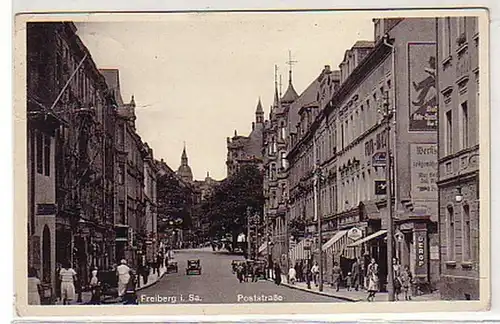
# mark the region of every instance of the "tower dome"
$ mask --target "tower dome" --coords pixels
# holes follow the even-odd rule
[[[181,158],[181,164],[178,169],[177,173],[184,181],[188,182],[192,182],[193,180],[193,176],[192,171],[188,163],[188,159],[185,144],[184,146]]]

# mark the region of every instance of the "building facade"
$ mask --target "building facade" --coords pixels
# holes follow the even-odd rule
[[[252,130],[249,136],[238,135],[236,129],[232,138],[227,137],[227,157],[226,161],[227,171],[227,176],[229,177],[237,173],[239,165],[250,164],[257,165],[261,170],[262,166],[262,148],[264,119],[264,113],[260,99],[259,98],[255,113],[255,120],[252,124]]]
[[[35,220],[42,226],[42,219],[47,221],[52,211],[55,215],[49,222],[44,224],[44,236],[51,239],[51,253],[46,248],[43,257],[46,263],[41,275],[46,279],[51,278],[51,282],[57,293],[57,281],[56,270],[60,264],[69,262],[79,274],[79,278],[87,278],[91,267],[96,266],[103,268],[110,264],[110,254],[113,248],[113,194],[114,124],[116,115],[114,98],[110,95],[104,78],[96,67],[87,49],[76,34],[76,26],[71,23],[28,23],[28,104],[57,117],[62,123],[58,128],[48,119],[43,124],[52,125],[53,133],[44,132],[50,136],[44,136],[43,162],[36,156],[30,156],[30,163],[32,158],[45,168],[44,173],[48,185],[44,200],[55,199],[56,210],[49,204],[41,205],[39,214],[44,216]],[[55,192],[53,198],[51,186],[52,177],[55,177]],[[41,140],[40,135],[33,135],[39,139],[29,144],[36,146]],[[51,275],[48,274],[49,262]],[[37,199],[35,193],[33,202]]]
[[[313,238],[318,232],[314,210],[316,204],[322,221],[323,241],[300,242],[291,255],[304,259],[304,246],[312,245],[310,254],[317,257],[320,245],[324,252],[324,277],[328,280],[332,262],[338,262],[345,273],[356,257],[366,264],[373,256],[380,266],[383,288],[387,270],[387,252],[385,236],[388,224],[388,212],[385,186],[386,180],[386,160],[387,130],[381,122],[384,107],[395,112],[391,119],[390,148],[393,163],[394,221],[396,229],[395,255],[402,265],[409,265],[416,278],[417,286],[422,289],[436,284],[439,277],[439,264],[437,226],[437,192],[436,188],[437,162],[437,108],[435,84],[436,42],[434,19],[374,19],[375,41],[358,41],[346,53],[340,67],[340,85],[328,94],[329,87],[318,91],[316,102],[299,108],[297,129],[289,157],[291,165],[292,193],[291,219],[304,215],[306,232],[312,232]],[[321,171],[316,200],[314,196],[314,169]]]
[[[479,299],[479,195],[479,68],[478,49],[479,45],[478,22],[476,17],[448,17],[437,19],[437,29],[439,42],[437,59],[439,108],[439,210],[441,270],[441,279],[440,294],[445,299]]]
[[[157,194],[156,181],[158,170],[154,158],[153,151],[146,142],[144,145],[147,154],[144,160],[144,182],[145,218],[145,222],[144,245],[143,250],[145,254],[145,259],[153,263],[155,255],[159,252],[159,242],[157,232]]]

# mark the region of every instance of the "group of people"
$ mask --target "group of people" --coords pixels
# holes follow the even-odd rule
[[[250,277],[251,282],[257,282],[260,276],[266,276],[265,271],[265,265],[260,264],[256,263],[248,263],[247,261],[241,262],[236,265],[233,269],[240,283],[244,282],[248,282],[248,278]]]
[[[394,296],[396,301],[399,300],[399,295],[403,292],[405,300],[411,300],[411,294],[413,279],[413,277],[408,265],[405,265],[402,270],[399,261],[395,258],[393,258],[393,263],[392,268],[393,274]],[[374,258],[372,258],[370,263],[367,268],[367,289],[368,293],[367,300],[373,302],[376,294],[380,289],[379,284],[379,267]]]

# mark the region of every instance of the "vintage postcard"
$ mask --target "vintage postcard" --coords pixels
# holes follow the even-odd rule
[[[60,14],[21,14],[15,20],[15,182],[16,312],[20,315],[107,315],[296,314],[348,312],[409,312],[487,310],[490,298],[488,14],[486,10],[378,11],[293,11]]]

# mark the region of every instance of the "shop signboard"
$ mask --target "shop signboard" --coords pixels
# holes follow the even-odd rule
[[[416,254],[415,275],[419,277],[426,277],[428,272],[428,245],[426,231],[415,230]]]
[[[411,192],[412,198],[425,200],[426,199],[437,199],[437,183],[436,185],[438,168],[437,161],[437,144],[425,143],[412,143],[410,147],[411,175]]]
[[[363,235],[361,230],[355,227],[354,227],[350,229],[347,234],[347,237],[352,240],[355,241],[359,240]]]

